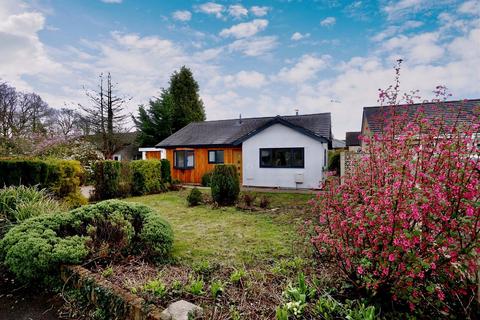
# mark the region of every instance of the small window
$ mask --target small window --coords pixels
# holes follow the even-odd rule
[[[190,169],[194,168],[194,151],[192,150],[176,150],[178,151],[174,151],[174,167],[178,169]]]
[[[304,148],[261,148],[260,151],[260,167],[265,168],[304,168]]]
[[[208,163],[211,164],[223,164],[224,162],[224,151],[222,150],[209,150],[208,153]]]
[[[121,161],[121,155],[113,155],[113,160],[116,161]]]

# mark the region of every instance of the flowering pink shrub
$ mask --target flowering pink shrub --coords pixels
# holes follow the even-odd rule
[[[437,118],[429,119],[421,113],[409,118],[402,115],[401,106],[386,108],[383,134],[362,137],[367,146],[341,184],[332,179],[326,182],[324,189],[311,204],[317,217],[311,241],[319,252],[331,255],[348,278],[355,286],[375,293],[386,299],[408,304],[412,311],[420,304],[431,307],[435,310],[453,313],[457,308],[465,312],[474,304],[480,251],[480,174],[479,149],[475,140],[475,133],[480,132],[480,119],[476,114],[469,124]]]

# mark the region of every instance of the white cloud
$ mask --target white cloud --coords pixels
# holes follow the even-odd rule
[[[334,25],[335,25],[336,21],[336,18],[334,17],[327,17],[321,21],[320,24],[322,26],[326,27],[330,27]]]
[[[118,4],[122,3],[122,0],[101,0],[102,2],[110,4]]]
[[[324,69],[327,65],[330,58],[329,56],[324,56],[319,58],[312,55],[307,54],[302,56],[299,60],[293,67],[289,68],[282,68],[278,74],[276,78],[280,81],[288,82],[289,83],[300,84],[315,77],[318,71]]]
[[[231,52],[240,52],[247,56],[260,56],[265,54],[269,52],[274,49],[277,45],[277,36],[265,36],[263,37],[256,37],[240,39],[233,42],[228,47]]]
[[[407,60],[409,64],[430,63],[438,60],[443,57],[444,51],[443,45],[439,44],[440,38],[439,33],[433,32],[415,35],[410,37],[409,36],[401,35],[389,39],[383,43],[381,48],[393,58],[391,59],[402,58]]]
[[[174,11],[172,15],[175,20],[182,21],[187,21],[191,20],[192,15],[190,11],[186,10],[181,10],[177,11]]]
[[[458,12],[466,14],[476,15],[480,15],[480,2],[477,0],[469,0],[471,1],[467,1],[461,4],[458,9]]]
[[[230,5],[228,9],[228,11],[229,15],[233,17],[238,19],[244,17],[248,15],[248,9],[247,9],[240,4],[236,4],[238,5]]]
[[[218,18],[222,18],[224,9],[225,9],[223,5],[212,2],[209,2],[202,4],[199,6],[198,7],[201,12],[214,15]]]
[[[250,37],[265,29],[268,25],[268,20],[264,19],[256,19],[250,22],[240,23],[231,27],[227,29],[223,29],[220,33],[220,36],[227,37],[231,36],[237,38],[237,39],[242,38]]]
[[[425,0],[402,0],[398,1],[392,1],[387,4],[382,10],[386,13],[389,20],[399,18],[403,16],[412,11],[416,11],[424,4]]]
[[[250,10],[255,16],[260,17],[267,15],[267,14],[270,9],[269,7],[265,6],[252,6],[250,9]]]
[[[267,77],[262,73],[255,71],[245,71],[243,70],[233,75],[229,75],[224,77],[224,81],[227,86],[232,87],[257,88],[259,88],[267,84]]]
[[[12,82],[23,89],[30,87],[21,77],[27,75],[31,76],[50,75],[62,75],[65,71],[61,64],[54,61],[49,53],[49,49],[40,41],[38,33],[45,29],[45,16],[39,12],[27,10],[25,5],[21,2],[7,1],[0,6],[0,48],[0,54],[2,58],[0,61],[0,78]]]
[[[291,39],[291,40],[296,41],[297,41],[310,37],[310,33],[301,34],[300,32],[296,32],[292,34]]]
[[[397,25],[391,25],[389,26],[385,29],[371,38],[374,41],[378,42],[390,37],[391,37],[398,33],[409,30],[421,27],[423,24],[423,22],[414,20],[409,20],[399,26]]]

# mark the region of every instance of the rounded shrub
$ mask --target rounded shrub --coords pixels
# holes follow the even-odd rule
[[[26,282],[47,279],[58,272],[60,264],[78,264],[89,258],[115,259],[119,255],[143,254],[146,258],[157,261],[167,259],[173,245],[173,232],[171,226],[153,210],[143,205],[124,202],[116,200],[109,200],[75,209],[69,212],[52,215],[43,215],[29,219],[9,230],[5,236],[0,242],[0,258],[8,268],[16,275],[19,280]]]
[[[189,206],[195,206],[199,205],[202,201],[202,194],[201,192],[197,187],[193,188],[187,198],[187,203],[188,201]]]
[[[235,166],[231,165],[216,165],[211,178],[211,191],[213,200],[220,205],[233,205],[238,198],[240,190],[239,179]]]

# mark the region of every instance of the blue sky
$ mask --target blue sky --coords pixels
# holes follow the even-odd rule
[[[397,57],[405,60],[402,72],[402,89],[406,91],[418,89],[424,98],[430,98],[432,89],[439,84],[448,86],[455,98],[480,98],[480,0],[456,1],[452,0],[308,1],[188,1],[80,0],[76,1],[46,0],[27,1],[1,0],[0,5],[0,78],[23,90],[35,90],[53,107],[74,106],[85,101],[82,87],[93,87],[100,72],[111,72],[120,92],[133,98],[127,109],[132,112],[167,85],[170,74],[183,65],[190,67],[199,83],[208,119],[260,116],[294,113],[297,108],[301,113],[332,112],[334,136],[343,139],[345,131],[360,130],[362,106],[376,105],[378,88],[387,86],[393,79],[392,67]]]

